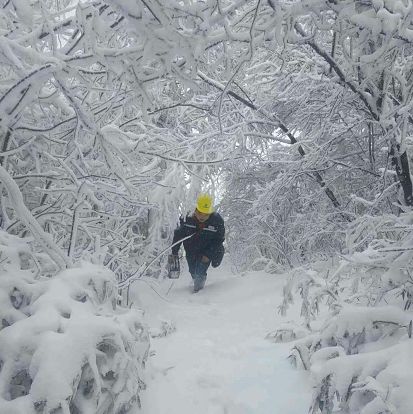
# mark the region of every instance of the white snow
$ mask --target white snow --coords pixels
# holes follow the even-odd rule
[[[42,276],[40,267],[37,276],[33,268],[33,261],[38,259],[36,254],[30,250],[29,239],[8,235],[0,229],[0,414],[62,413],[109,414],[137,411],[139,406],[139,393],[143,385],[140,379],[148,352],[149,334],[142,323],[143,315],[139,309],[128,309],[117,306],[118,292],[114,273],[103,267],[84,262],[78,267],[62,271],[50,278]]]
[[[172,282],[167,280],[153,287],[167,299],[161,299],[146,283],[136,282],[132,289],[132,298],[147,311],[147,316],[152,324],[175,326],[176,330],[165,337],[159,336],[158,331],[152,341],[151,348],[154,354],[149,360],[146,382],[148,387],[142,395],[143,414],[187,413],[206,414],[272,414],[276,413],[301,414],[306,412],[311,404],[311,389],[307,372],[295,370],[287,359],[292,344],[276,344],[264,339],[267,334],[278,327],[283,320],[275,311],[281,300],[282,285],[286,282],[283,276],[255,272],[234,276],[227,267],[209,270],[206,288],[197,294],[192,294],[189,274],[185,270],[167,293]]]

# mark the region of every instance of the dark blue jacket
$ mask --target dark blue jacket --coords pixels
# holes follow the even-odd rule
[[[224,251],[222,244],[225,238],[225,231],[224,222],[222,218],[218,213],[214,212],[210,216],[204,223],[200,223],[194,216],[187,215],[185,219],[181,218],[180,221],[180,226],[175,230],[174,234],[173,243],[174,243],[192,234],[194,235],[183,242],[186,253],[189,256],[207,256],[212,262],[213,267],[217,261],[221,262]],[[182,243],[179,243],[172,248],[172,254],[177,254]]]

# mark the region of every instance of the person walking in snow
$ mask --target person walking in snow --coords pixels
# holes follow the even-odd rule
[[[224,248],[223,244],[225,237],[225,232],[224,221],[218,213],[214,212],[213,201],[210,195],[206,194],[200,194],[197,200],[196,208],[192,215],[187,215],[185,219],[180,217],[180,226],[175,230],[173,240],[172,255],[177,257],[182,242],[179,241],[189,236],[189,238],[183,241],[188,267],[194,283],[194,292],[197,292],[204,287],[207,276],[207,270],[210,264],[214,267],[218,267],[222,260],[224,253]]]

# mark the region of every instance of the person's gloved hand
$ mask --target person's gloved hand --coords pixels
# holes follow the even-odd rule
[[[201,262],[203,263],[207,263],[211,260],[206,256],[204,255],[203,257],[202,255]]]

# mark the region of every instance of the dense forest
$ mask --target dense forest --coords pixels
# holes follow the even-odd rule
[[[132,282],[142,277],[161,280],[165,275],[166,255],[179,215],[191,210],[200,190],[213,194],[227,226],[226,251],[235,272],[254,270],[287,276],[278,311],[286,315],[293,299],[301,302],[301,324],[272,332],[273,342],[291,341],[291,359],[297,368],[312,372],[315,385],[311,413],[411,414],[413,373],[404,371],[413,358],[412,323],[413,188],[410,167],[413,139],[413,3],[408,0],[2,0],[0,14],[0,413],[41,413],[138,413],[143,382],[140,377],[151,349],[142,310],[130,305],[128,292]]]

